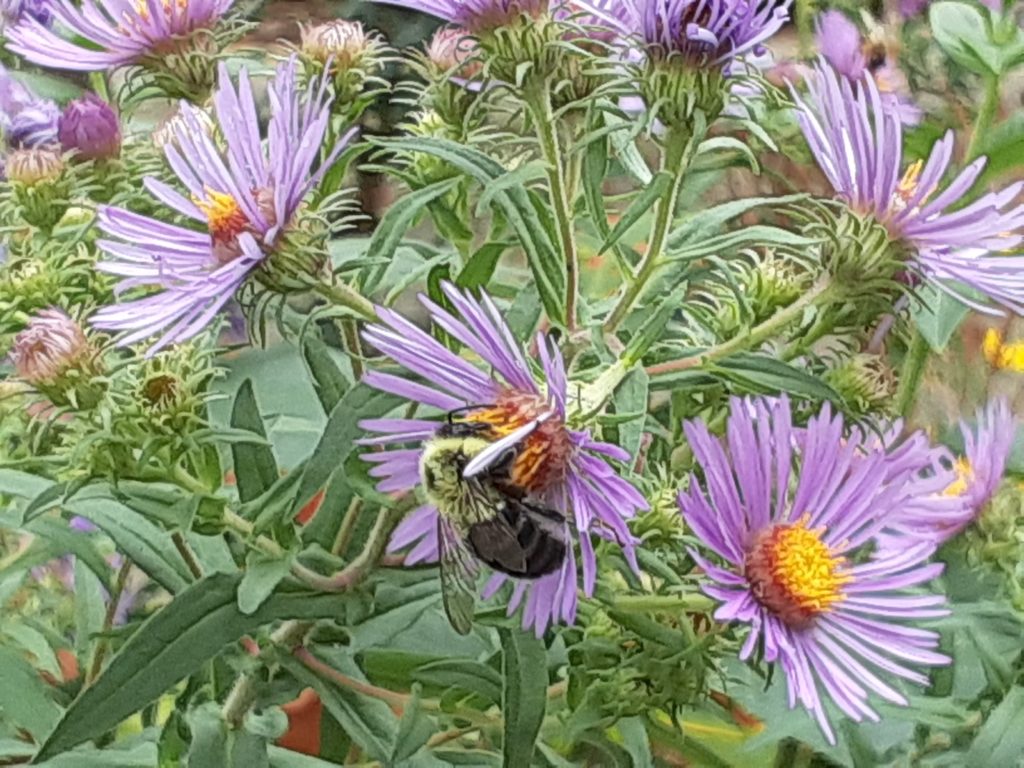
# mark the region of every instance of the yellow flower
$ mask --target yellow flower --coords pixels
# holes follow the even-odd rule
[[[1005,343],[1001,331],[991,328],[986,331],[982,346],[983,355],[987,361],[993,368],[1011,370],[1017,372],[1024,372],[1024,342],[1015,342]]]

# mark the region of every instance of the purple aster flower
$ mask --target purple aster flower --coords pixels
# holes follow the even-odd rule
[[[88,160],[110,159],[119,156],[121,148],[121,131],[118,117],[109,104],[92,93],[87,93],[84,97],[71,101],[65,108],[59,119],[58,128],[58,137],[63,151],[76,151],[79,157]]]
[[[170,127],[174,139],[163,147],[168,162],[188,192],[188,198],[154,177],[145,179],[146,187],[158,200],[203,226],[203,231],[169,224],[116,207],[101,207],[98,219],[101,228],[110,238],[98,242],[110,259],[99,264],[100,269],[123,278],[117,287],[118,294],[142,286],[160,289],[140,298],[100,309],[91,320],[98,328],[128,332],[119,343],[128,344],[161,333],[150,354],[168,344],[188,339],[203,330],[253,272],[273,260],[283,251],[283,242],[301,203],[355,132],[346,135],[323,162],[317,163],[330,119],[330,100],[324,78],[302,87],[297,79],[297,62],[295,56],[278,68],[269,90],[272,111],[266,143],[261,139],[255,101],[247,71],[241,70],[236,88],[222,64],[219,85],[213,99],[219,125],[227,146],[223,152],[204,125],[196,108],[183,102],[181,119]]]
[[[59,110],[54,102],[35,96],[23,85],[12,77],[2,65],[0,65],[0,130],[8,147],[15,148],[32,148],[55,143],[56,139]]]
[[[579,0],[578,5],[617,30],[623,38],[641,43],[649,50],[660,56],[680,55],[691,64],[703,67],[724,67],[736,58],[759,50],[764,42],[781,28],[789,17],[789,0],[780,3],[769,0],[625,0],[612,4],[598,0]]]
[[[909,250],[913,267],[943,290],[979,309],[987,309],[962,296],[948,281],[960,281],[1020,314],[1024,312],[1024,257],[997,255],[1017,247],[1024,239],[1019,231],[1024,223],[1024,205],[1013,204],[1024,185],[1018,182],[961,207],[962,198],[977,180],[986,164],[986,158],[976,159],[942,190],[941,183],[952,161],[955,139],[952,130],[935,144],[926,162],[918,161],[902,172],[902,123],[899,114],[885,107],[873,77],[869,74],[855,84],[838,76],[831,67],[820,61],[807,79],[809,90],[807,102],[793,89],[802,130],[818,163],[839,197],[858,213],[872,216]]]
[[[864,437],[844,440],[843,418],[832,415],[827,405],[802,431],[793,427],[790,403],[785,399],[733,400],[725,438],[714,438],[702,422],[686,423],[685,431],[701,473],[678,498],[686,525],[724,564],[691,553],[708,578],[704,592],[721,603],[715,614],[717,620],[751,625],[739,656],[746,661],[760,645],[767,661],[779,663],[787,680],[790,708],[799,703],[815,718],[829,742],[835,741],[824,700],[829,699],[853,721],[880,719],[868,702],[872,693],[891,703],[906,705],[907,699],[891,684],[895,677],[926,686],[929,678],[913,667],[948,664],[950,659],[936,652],[939,634],[907,624],[946,615],[942,596],[905,592],[937,577],[944,566],[925,562],[934,550],[934,543],[907,538],[900,549],[865,557],[886,520],[923,490],[915,479],[931,452],[916,449],[891,455],[880,443],[872,450]]]
[[[929,536],[940,543],[955,536],[977,517],[995,493],[1003,477],[1007,461],[1016,433],[1016,425],[1006,401],[1001,398],[989,402],[985,408],[978,410],[975,430],[965,422],[960,423],[965,445],[963,456],[953,460],[950,456],[942,462],[947,466],[952,466],[956,477],[944,487],[942,493],[945,498],[964,502],[961,507],[954,507],[944,512],[936,512],[932,509],[904,509],[898,519],[903,526],[921,536]]]
[[[378,309],[382,324],[371,326],[364,334],[369,343],[419,379],[372,371],[363,378],[368,385],[443,412],[487,403],[472,418],[489,422],[500,434],[508,434],[545,413],[552,413],[524,442],[511,472],[516,485],[573,520],[579,535],[584,593],[592,595],[596,577],[596,564],[591,533],[618,543],[633,564],[634,541],[624,521],[648,506],[642,496],[608,464],[608,458],[625,462],[629,457],[622,449],[595,440],[587,430],[572,430],[565,424],[568,385],[562,356],[543,333],[537,337],[538,362],[544,381],[539,385],[522,346],[515,340],[497,308],[485,294],[479,301],[447,284],[443,288],[455,309],[455,315],[421,296],[434,324],[467,347],[491,372],[484,371],[391,310]],[[393,447],[363,456],[375,465],[370,474],[381,479],[377,487],[382,492],[408,491],[420,484],[421,443],[432,438],[441,424],[436,420],[392,418],[363,421],[361,427],[379,435],[363,440],[363,444]],[[535,581],[516,581],[508,611],[511,615],[525,599],[523,627],[533,627],[539,636],[552,622],[574,622],[577,603],[577,566],[571,547],[561,569]],[[437,509],[428,505],[415,510],[399,525],[389,546],[393,552],[413,545],[405,561],[409,565],[438,559]],[[484,589],[484,597],[491,597],[507,579],[497,573]]]
[[[49,0],[48,7],[64,34],[60,35],[32,16],[23,16],[19,22],[7,31],[8,48],[36,64],[47,67],[80,71],[95,71],[139,63],[151,55],[161,56],[180,47],[182,39],[197,30],[213,27],[227,11],[234,0],[81,0],[80,4],[71,0]]]
[[[865,40],[857,26],[842,12],[830,9],[818,18],[816,35],[819,51],[838,73],[853,81],[861,80],[868,72],[873,74],[886,109],[898,109],[903,123],[907,125],[917,125],[924,115],[911,98],[907,78],[897,64],[893,62],[884,43],[875,44]]]

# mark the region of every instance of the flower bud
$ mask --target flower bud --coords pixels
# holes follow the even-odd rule
[[[33,187],[44,182],[55,181],[60,178],[64,170],[64,163],[61,153],[55,150],[46,148],[28,148],[13,151],[7,156],[5,170],[8,179],[28,187]]]
[[[16,337],[10,354],[18,377],[38,388],[48,388],[60,386],[67,373],[72,370],[91,369],[96,352],[79,325],[61,309],[51,308],[39,312]]]
[[[838,392],[853,413],[864,415],[876,413],[886,413],[892,411],[897,389],[897,380],[893,371],[880,356],[869,354],[857,354],[842,362],[827,372],[824,377],[825,382]]]
[[[464,28],[444,27],[437,30],[426,49],[427,60],[435,76],[452,76],[470,80],[481,72],[483,64],[479,57],[481,53],[476,42]]]
[[[78,157],[88,160],[105,160],[119,156],[121,149],[121,131],[118,118],[111,106],[94,94],[90,93],[83,97],[72,101],[65,107],[58,124],[58,137],[63,150],[76,152]]]
[[[333,68],[340,69],[363,68],[380,47],[380,38],[376,35],[367,33],[361,22],[338,19],[320,25],[300,26],[301,52],[308,58],[314,60],[322,66],[326,66],[330,62]]]

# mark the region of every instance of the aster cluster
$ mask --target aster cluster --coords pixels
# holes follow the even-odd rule
[[[915,764],[972,764],[1020,697],[1021,659],[995,659],[990,649],[1020,646],[1024,501],[1018,482],[1016,378],[1024,369],[1019,327],[969,315],[1024,315],[1024,181],[1000,179],[1012,161],[983,155],[1000,117],[1001,74],[982,75],[985,103],[968,109],[979,74],[949,55],[950,121],[908,87],[900,19],[877,23],[826,2],[819,17],[789,0],[368,0],[355,19],[303,20],[273,52],[234,43],[251,27],[232,0],[53,0],[0,7],[8,66],[0,68],[0,497],[0,595],[20,612],[48,588],[75,602],[0,628],[0,666],[32,692],[28,708],[0,688],[0,742],[12,761],[47,764],[69,750],[98,765],[136,760],[283,765],[292,749],[327,764],[732,764],[718,751],[758,733],[780,766],[800,759]],[[372,25],[389,17],[426,31],[412,49],[398,50]],[[902,744],[875,745],[871,723],[918,719]],[[793,14],[802,58],[775,63],[771,49]],[[940,30],[913,48],[938,57],[959,43]],[[1009,30],[1009,7],[988,2],[992,39]],[[122,723],[144,710],[146,727],[126,742]],[[917,719],[926,689],[933,715]]]

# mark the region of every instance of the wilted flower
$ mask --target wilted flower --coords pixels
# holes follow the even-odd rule
[[[240,72],[237,90],[222,65],[214,102],[218,124],[228,146],[224,152],[203,128],[196,108],[182,104],[182,123],[174,129],[174,140],[163,147],[167,160],[190,194],[188,198],[155,178],[146,178],[147,188],[158,200],[201,224],[206,231],[184,228],[113,207],[99,209],[100,228],[112,238],[98,243],[111,259],[98,264],[100,269],[122,277],[119,292],[145,285],[161,289],[144,297],[100,309],[92,318],[98,328],[128,332],[119,342],[125,345],[161,333],[150,354],[168,344],[191,338],[205,328],[251,274],[274,274],[286,279],[307,277],[316,253],[286,247],[300,204],[354,134],[348,133],[321,164],[317,163],[330,120],[330,100],[323,80],[310,82],[304,90],[297,83],[297,61],[294,57],[279,67],[270,87],[272,110],[266,145],[260,138],[256,107],[247,71]]]
[[[135,0],[131,3],[120,0],[82,0],[81,5],[71,0],[50,0],[50,9],[64,36],[58,34],[34,18],[26,17],[7,31],[8,48],[36,64],[47,67],[80,71],[94,71],[141,63],[149,57],[160,57],[181,47],[184,39],[197,30],[212,28],[228,10],[234,0]]]
[[[886,108],[898,110],[904,125],[915,125],[921,121],[922,113],[912,100],[906,76],[892,58],[884,41],[865,40],[856,25],[841,11],[829,10],[820,16],[817,23],[817,40],[819,49],[826,60],[843,76],[854,81],[860,80],[869,72],[873,75]]]
[[[95,355],[95,351],[87,339],[80,325],[59,308],[50,308],[37,313],[15,338],[10,354],[17,376],[33,386],[52,386],[58,383],[67,371],[81,366]]]
[[[366,58],[376,52],[381,45],[379,35],[369,34],[360,22],[338,19],[316,25],[300,25],[301,49],[303,54],[325,65],[330,61],[334,67],[345,69],[362,66]]]
[[[726,562],[724,566],[691,552],[711,583],[703,591],[722,603],[714,615],[719,621],[748,623],[751,629],[739,655],[747,660],[760,645],[766,661],[779,663],[786,677],[791,708],[799,702],[816,720],[830,742],[835,740],[822,697],[828,697],[853,721],[880,719],[868,703],[871,692],[891,703],[907,705],[906,697],[891,685],[895,677],[926,686],[929,679],[906,663],[928,666],[949,664],[948,658],[936,652],[940,635],[907,624],[944,615],[942,596],[905,592],[939,576],[942,564],[925,565],[935,543],[907,537],[900,548],[864,557],[888,517],[897,513],[909,502],[927,503],[936,485],[949,478],[936,476],[930,486],[919,482],[919,472],[930,464],[932,454],[924,442],[892,449],[859,436],[843,440],[843,419],[832,415],[827,405],[801,432],[793,424],[789,400],[733,400],[725,439],[716,439],[700,421],[684,425],[701,473],[679,497],[685,523],[710,551]]]
[[[65,107],[58,124],[58,137],[63,150],[76,152],[78,157],[88,160],[102,160],[117,157],[121,149],[121,131],[118,117],[109,104],[91,92],[83,97],[72,101]]]
[[[58,179],[64,171],[64,162],[61,154],[57,149],[37,148],[15,150],[8,155],[6,161],[6,175],[11,181],[30,187],[41,183]]]
[[[384,308],[377,310],[383,324],[371,326],[365,333],[366,341],[421,380],[387,373],[368,372],[363,380],[371,386],[443,412],[486,403],[472,418],[489,422],[499,434],[507,434],[548,412],[553,414],[526,439],[512,469],[514,482],[562,513],[571,515],[579,535],[584,593],[593,594],[597,569],[591,534],[617,542],[632,561],[633,540],[624,520],[647,506],[642,496],[610,467],[606,457],[622,461],[630,458],[620,448],[594,440],[588,430],[572,430],[566,425],[567,379],[561,354],[543,333],[536,340],[544,384],[539,386],[521,345],[515,340],[497,308],[486,295],[479,301],[447,284],[443,290],[455,309],[454,315],[421,296],[435,325],[460,342],[491,370],[485,372],[397,314]],[[412,445],[363,455],[376,465],[370,474],[381,479],[377,488],[383,492],[407,491],[419,485],[422,442],[432,438],[440,425],[436,420],[389,418],[363,421],[362,428],[380,435],[361,441],[369,445]],[[577,602],[577,566],[571,549],[560,571],[535,581],[517,581],[509,611],[510,615],[527,596],[523,617],[523,627],[533,627],[539,635],[553,622],[574,620]],[[409,515],[396,530],[389,547],[394,551],[413,545],[405,563],[413,564],[437,559],[437,509],[427,504]],[[507,577],[497,573],[483,592],[486,597],[494,594]]]
[[[809,100],[805,101],[793,90],[798,106],[798,119],[809,146],[838,196],[859,214],[871,217],[888,230],[889,236],[909,249],[912,266],[939,287],[972,306],[977,304],[959,294],[947,281],[960,281],[1017,312],[1024,312],[1024,258],[991,254],[1013,250],[1024,238],[1019,231],[1024,222],[1024,206],[1013,204],[1024,184],[1017,183],[961,206],[962,199],[979,177],[987,161],[983,157],[974,161],[940,192],[940,184],[951,163],[955,140],[952,130],[936,143],[927,161],[917,161],[902,172],[902,124],[899,114],[885,107],[873,78],[869,74],[855,84],[837,76],[832,68],[820,61],[809,79]]]
[[[12,77],[2,65],[0,65],[0,131],[7,146],[12,148],[44,146],[55,142],[59,112],[54,102],[34,96],[27,88]]]
[[[547,12],[549,5],[549,0],[373,0],[377,2],[397,6],[429,14],[466,28],[474,34],[488,31],[517,22],[524,16],[536,18]]]

